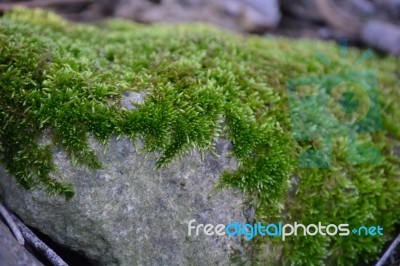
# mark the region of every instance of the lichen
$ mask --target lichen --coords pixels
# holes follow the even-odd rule
[[[212,152],[216,140],[221,137],[229,139],[233,145],[232,155],[237,158],[240,167],[234,172],[223,172],[220,185],[240,187],[257,207],[257,219],[265,222],[282,221],[289,223],[347,223],[353,225],[379,225],[385,228],[385,237],[303,237],[291,238],[284,242],[275,239],[285,252],[281,262],[299,265],[317,265],[325,263],[343,265],[375,259],[400,221],[400,197],[399,158],[393,154],[393,148],[400,141],[399,109],[400,93],[398,89],[400,61],[389,57],[375,56],[354,68],[375,68],[378,73],[383,128],[380,132],[363,134],[363,138],[374,143],[383,155],[380,164],[356,165],[346,162],[346,139],[337,137],[334,142],[334,167],[327,169],[303,169],[298,167],[296,159],[300,153],[318,143],[301,141],[297,142],[291,137],[289,110],[285,84],[289,79],[341,71],[340,59],[337,44],[316,41],[293,41],[283,38],[244,37],[203,25],[169,26],[165,25],[147,26],[116,20],[93,26],[70,23],[51,13],[39,10],[16,9],[0,19],[0,141],[1,163],[27,189],[42,188],[50,193],[73,197],[73,187],[64,183],[53,162],[52,146],[66,150],[72,162],[99,169],[101,165],[88,144],[88,136],[92,135],[105,144],[112,135],[143,138],[147,152],[160,151],[159,168],[192,149]],[[127,91],[139,92],[144,90],[146,94],[145,101],[130,111],[121,107],[121,94]],[[362,54],[357,49],[350,49],[348,62],[343,67],[348,67]],[[316,51],[327,54],[332,63],[328,66],[316,58]],[[292,175],[299,179],[294,196],[288,192]],[[45,132],[51,132],[51,144],[41,145],[39,140]],[[263,242],[262,237],[253,241]]]

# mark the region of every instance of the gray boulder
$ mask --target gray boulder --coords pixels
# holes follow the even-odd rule
[[[7,226],[0,220],[0,265],[5,266],[39,266],[44,265],[38,261],[35,257],[26,250],[23,246],[19,245],[15,238]]]
[[[26,191],[16,184],[15,179],[0,167],[0,194],[8,207],[21,217],[24,222],[49,236],[56,242],[84,254],[97,265],[232,265],[232,257],[239,257],[245,261],[248,248],[239,237],[217,236],[207,236],[202,233],[198,236],[188,236],[188,222],[193,219],[197,220],[194,224],[227,224],[236,220],[244,224],[248,215],[243,212],[250,209],[244,205],[244,196],[237,191],[224,189],[219,191],[213,191],[222,170],[233,170],[237,166],[236,159],[227,156],[231,146],[229,142],[221,140],[216,143],[216,150],[220,157],[205,153],[204,159],[196,152],[175,160],[168,166],[159,170],[155,170],[157,154],[138,153],[136,147],[127,139],[112,139],[106,147],[91,140],[92,146],[105,168],[100,170],[92,170],[72,165],[63,151],[54,149],[55,162],[66,181],[73,183],[76,194],[69,202],[60,197],[51,197],[41,190]]]

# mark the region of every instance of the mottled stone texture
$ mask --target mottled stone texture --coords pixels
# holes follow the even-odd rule
[[[69,202],[60,197],[48,197],[41,189],[28,192],[16,185],[15,179],[7,174],[4,169],[0,169],[0,191],[6,205],[19,215],[25,223],[48,235],[55,241],[72,249],[83,253],[91,260],[99,265],[230,265],[233,252],[242,260],[246,260],[246,254],[243,243],[238,237],[216,236],[188,236],[188,222],[192,219],[196,219],[197,223],[226,224],[235,220],[245,223],[243,194],[230,190],[222,190],[211,194],[222,170],[233,170],[237,166],[236,159],[228,157],[230,143],[222,140],[216,144],[216,150],[220,157],[206,153],[203,158],[197,151],[175,160],[169,165],[157,171],[155,167],[157,155],[149,153],[139,153],[131,142],[125,139],[112,139],[107,147],[91,142],[104,166],[103,170],[93,170],[71,165],[64,152],[54,149],[55,161],[66,181],[73,183],[76,195]]]
[[[0,220],[0,266],[41,266],[42,264],[22,246],[18,244],[15,238],[7,226]]]

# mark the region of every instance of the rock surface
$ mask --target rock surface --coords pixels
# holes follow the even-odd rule
[[[33,255],[26,251],[24,247],[19,245],[15,238],[7,226],[0,220],[0,265],[9,266],[40,266],[42,265]]]
[[[244,247],[239,237],[215,236],[188,236],[188,222],[196,218],[196,223],[227,224],[236,220],[245,224],[244,205],[244,199],[241,193],[230,190],[223,190],[209,195],[213,190],[222,170],[236,169],[236,160],[227,156],[230,149],[229,142],[220,140],[215,146],[220,159],[208,153],[202,158],[196,151],[181,160],[177,159],[168,166],[158,171],[154,170],[157,156],[152,154],[137,153],[135,146],[129,141],[125,139],[116,140],[112,139],[103,154],[103,146],[92,140],[92,145],[104,166],[103,170],[93,170],[71,165],[64,152],[54,149],[54,155],[56,164],[65,179],[74,185],[76,195],[69,202],[59,197],[50,197],[40,190],[28,192],[16,185],[15,179],[0,169],[0,193],[3,197],[5,204],[22,218],[24,222],[51,237],[54,241],[84,254],[97,265],[193,265],[231,265],[231,255],[240,253],[240,259],[246,259]]]

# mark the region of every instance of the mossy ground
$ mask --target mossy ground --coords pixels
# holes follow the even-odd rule
[[[48,129],[52,135],[52,144],[65,149],[73,162],[96,168],[101,166],[87,144],[88,134],[106,143],[111,135],[123,135],[132,138],[143,137],[147,151],[160,151],[159,167],[192,149],[212,150],[215,139],[223,137],[232,141],[234,148],[232,155],[238,158],[241,167],[235,172],[222,174],[221,184],[240,187],[257,206],[257,218],[265,222],[282,221],[289,223],[347,223],[354,227],[362,225],[381,225],[384,229],[385,237],[293,237],[284,242],[276,240],[284,249],[283,264],[316,265],[325,263],[336,265],[349,265],[357,262],[374,260],[400,220],[400,193],[399,160],[393,153],[393,148],[400,141],[399,104],[400,61],[393,58],[374,56],[354,69],[372,68],[377,71],[384,127],[380,132],[364,134],[363,138],[374,143],[381,151],[382,159],[379,164],[351,165],[346,160],[345,138],[334,139],[334,167],[327,169],[298,169],[296,159],[303,150],[318,144],[295,142],[291,136],[288,106],[285,83],[292,78],[338,72],[351,67],[361,53],[353,48],[348,54],[348,63],[342,66],[338,47],[333,43],[239,36],[201,25],[169,26],[144,26],[122,21],[110,21],[98,27],[68,23],[53,14],[41,11],[14,10],[0,19],[0,147],[2,164],[28,189],[40,187],[53,194],[63,194],[68,197],[73,196],[73,188],[63,183],[53,164],[51,146],[39,145],[40,136]],[[138,91],[147,90],[145,102],[132,111],[125,110],[119,105],[122,91]],[[295,195],[289,196],[290,176],[296,176],[300,179]],[[316,58],[316,51],[326,54],[332,63],[328,66]]]

